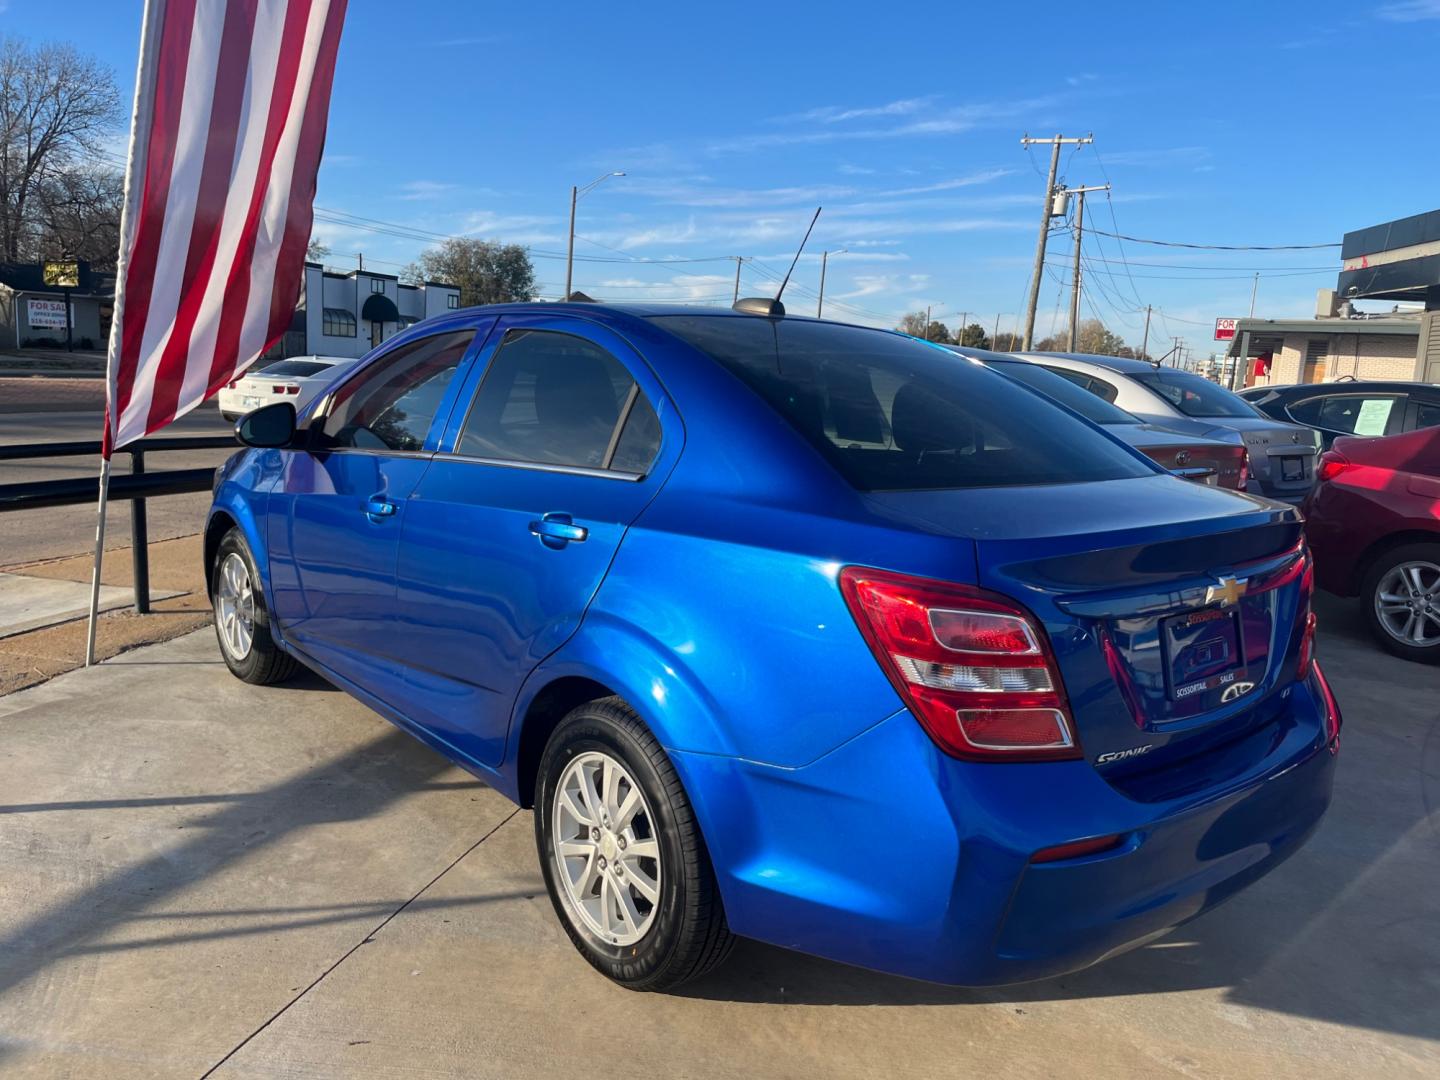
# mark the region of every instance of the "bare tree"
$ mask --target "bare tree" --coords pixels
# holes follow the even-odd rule
[[[120,97],[111,71],[94,58],[64,44],[43,44],[33,47],[18,38],[0,39],[0,257],[12,261],[19,260],[31,205],[43,185],[87,156],[98,154],[102,137],[113,129],[120,116]]]
[[[20,255],[27,260],[37,261],[63,254],[89,262],[95,271],[115,270],[119,244],[119,226],[123,196],[123,174],[107,168],[80,167],[57,172],[39,185],[26,213],[27,228],[21,239]]]
[[[460,305],[465,306],[530,300],[536,291],[534,267],[524,246],[466,238],[450,238],[422,253],[417,261],[406,266],[398,276],[409,284],[436,281],[460,288]]]

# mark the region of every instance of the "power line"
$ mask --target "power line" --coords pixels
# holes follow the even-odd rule
[[[1269,245],[1218,245],[1148,239],[1121,234],[1117,232],[1105,232],[1101,230],[1090,230],[1120,240],[1162,246],[1204,250],[1243,251],[1271,251],[1310,250],[1342,247],[1340,243]]]

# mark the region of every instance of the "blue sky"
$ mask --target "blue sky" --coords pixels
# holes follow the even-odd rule
[[[414,232],[471,235],[530,244],[544,295],[561,293],[569,187],[615,169],[628,174],[600,185],[579,204],[576,286],[602,299],[685,298],[729,302],[736,256],[744,256],[742,295],[772,291],[817,204],[825,209],[785,300],[792,309],[813,311],[821,249],[848,249],[829,261],[826,315],[888,325],[926,304],[951,325],[966,311],[988,328],[1013,326],[1028,288],[1047,151],[1021,149],[1021,134],[1095,134],[1094,146],[1063,153],[1060,174],[1072,185],[1113,182],[1113,197],[1091,196],[1086,224],[1133,236],[1210,245],[1335,244],[1345,231],[1436,207],[1440,150],[1431,136],[1440,0],[1345,4],[881,4],[772,5],[728,15],[711,5],[410,3],[352,0],[341,51],[317,206],[386,223],[385,232],[322,221],[315,232],[333,249],[327,262],[395,270],[425,246]],[[1333,286],[1339,250],[1225,253],[1127,243],[1089,233],[1086,311],[1138,345],[1145,303],[1158,308],[1150,341],[1182,335],[1201,356],[1210,350],[1214,317],[1247,314],[1253,271],[1261,270],[1257,316],[1309,314],[1317,287]],[[37,40],[64,39],[112,64],[129,94],[139,25],[139,2],[69,2],[62,6],[0,1],[0,30]],[[1064,269],[1057,265],[1042,287],[1037,334],[1064,327]],[[1049,262],[1069,264],[1069,233],[1054,235]]]

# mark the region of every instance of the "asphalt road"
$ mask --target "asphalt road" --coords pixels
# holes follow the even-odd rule
[[[0,514],[0,568],[41,560],[75,555],[93,550],[96,515],[94,505],[87,505]],[[48,411],[48,405],[66,402],[67,387],[56,387],[56,392],[26,403],[38,405],[36,411],[10,412],[0,408],[0,446],[45,442],[97,440],[100,436],[103,414],[103,389],[98,403],[82,410]],[[191,534],[200,531],[209,502],[208,492],[147,500],[148,533],[151,541]],[[97,476],[99,458],[74,458],[0,462],[0,485],[50,479]],[[231,429],[211,403],[183,417],[160,434],[187,435],[225,434]],[[147,471],[218,466],[231,451],[189,451],[146,456]],[[130,545],[130,508],[127,502],[113,502],[108,515],[106,548]],[[130,458],[122,452],[115,457],[114,474],[128,471]],[[53,383],[76,383],[82,380],[42,380]],[[26,380],[0,380],[5,385]]]
[[[1017,987],[964,991],[878,975],[744,942],[721,969],[671,995],[637,995],[608,984],[577,955],[555,920],[536,864],[531,817],[352,699],[309,676],[276,688],[249,687],[228,675],[207,630],[0,699],[0,1072],[9,1077],[169,1077],[304,1078],[753,1078],[1166,1077],[1307,1080],[1440,1076],[1440,672],[1382,654],[1356,627],[1354,608],[1323,599],[1319,652],[1346,715],[1334,802],[1316,834],[1298,854],[1254,886],[1166,938],[1075,975]]]

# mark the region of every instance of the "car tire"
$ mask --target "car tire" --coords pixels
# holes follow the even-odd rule
[[[217,636],[222,656],[229,670],[243,681],[257,685],[267,685],[282,682],[295,674],[298,662],[278,647],[270,630],[270,619],[255,562],[242,531],[233,526],[221,539],[210,569],[212,605]]]
[[[1371,564],[1364,577],[1361,592],[1367,623],[1380,644],[1394,655],[1416,662],[1440,663],[1440,544],[1416,543],[1394,548],[1384,553]],[[1406,632],[1411,613],[1420,616],[1421,636],[1431,640],[1419,641]],[[1414,590],[1412,573],[1418,570],[1422,589]],[[1421,606],[1418,610],[1408,605],[1417,601]]]
[[[636,713],[617,696],[585,703],[570,712],[551,735],[540,761],[534,818],[539,858],[555,912],[576,948],[594,968],[622,986],[638,991],[663,991],[706,973],[724,960],[733,945],[713,868],[690,804],[669,758]]]

